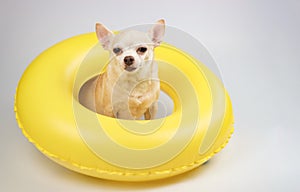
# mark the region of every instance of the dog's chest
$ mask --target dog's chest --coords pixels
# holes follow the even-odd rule
[[[154,101],[154,97],[153,97],[149,95],[153,95],[152,91],[149,88],[149,80],[147,81],[142,81],[140,82],[127,80],[129,81],[124,81],[120,84],[116,84],[114,87],[112,97],[112,103],[115,113],[124,115],[124,113],[126,117],[132,117],[137,118],[144,114],[147,109]]]
[[[128,77],[130,78],[123,78],[125,79],[120,78],[116,83],[113,89],[113,93],[112,93],[114,101],[117,102],[128,102],[129,99],[133,97],[140,97],[145,94],[149,91],[149,80],[139,80],[132,78]]]

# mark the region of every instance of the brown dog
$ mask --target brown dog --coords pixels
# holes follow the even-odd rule
[[[160,85],[158,77],[158,68],[157,64],[154,60],[154,48],[160,44],[164,35],[165,29],[165,24],[164,20],[160,20],[146,33],[132,30],[122,31],[115,35],[103,25],[98,23],[96,25],[96,33],[98,38],[104,49],[110,51],[110,61],[105,72],[99,76],[90,80],[84,84],[80,91],[79,100],[84,106],[100,114],[121,119],[139,119],[143,114],[146,119],[154,119],[157,111],[157,102],[160,91]]]

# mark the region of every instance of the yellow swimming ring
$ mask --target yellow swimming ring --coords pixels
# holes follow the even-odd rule
[[[208,69],[203,64],[184,52],[168,44],[163,44],[156,49],[155,53],[159,66],[159,74],[161,82],[161,89],[171,97],[174,103],[174,110],[172,114],[166,117],[154,120],[140,120],[134,121],[114,119],[94,113],[82,106],[78,101],[79,90],[85,81],[101,72],[108,60],[108,54],[99,46],[95,33],[89,33],[68,39],[57,44],[45,51],[36,58],[25,71],[18,85],[15,101],[15,109],[17,121],[25,136],[45,155],[62,166],[83,174],[105,179],[128,181],[142,181],[160,179],[176,175],[197,167],[206,161],[225,146],[233,131],[233,113],[229,97],[220,80]]]

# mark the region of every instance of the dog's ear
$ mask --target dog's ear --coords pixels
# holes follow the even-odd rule
[[[162,18],[160,21],[159,19],[149,31],[148,33],[150,37],[154,44],[154,46],[157,46],[162,42],[165,31],[165,22]]]
[[[102,45],[105,50],[108,50],[109,48],[114,35],[113,32],[112,32],[109,30],[103,25],[99,23],[96,23],[95,29],[96,27],[96,32],[98,39]]]

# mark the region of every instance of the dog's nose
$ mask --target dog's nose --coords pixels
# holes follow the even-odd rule
[[[134,62],[134,57],[132,56],[126,56],[124,59],[124,63],[129,66],[133,64]]]

